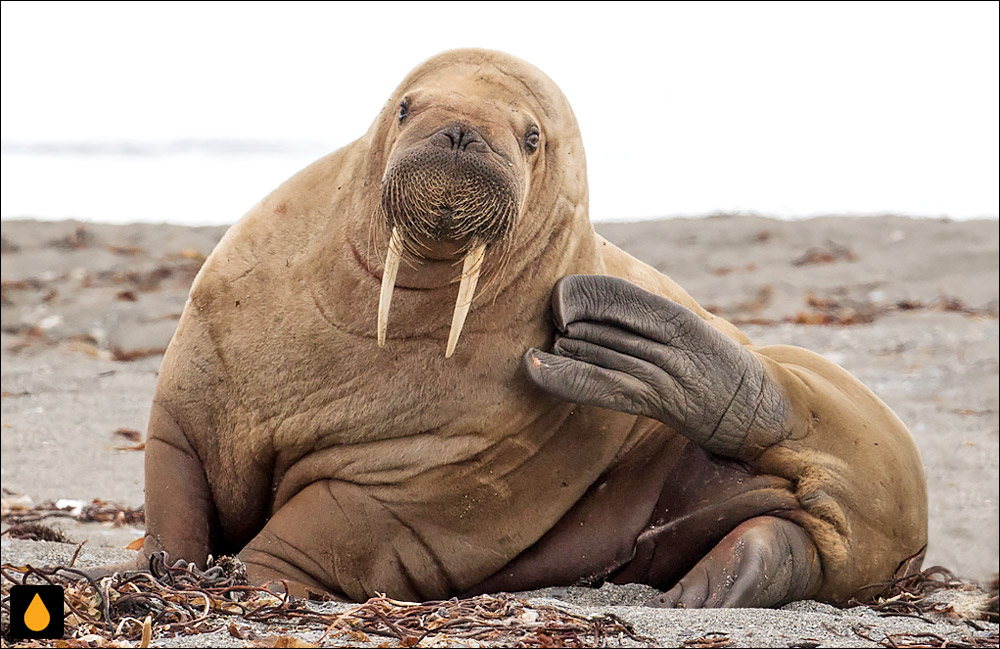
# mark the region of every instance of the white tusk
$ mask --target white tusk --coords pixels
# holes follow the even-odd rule
[[[387,327],[389,310],[401,256],[402,245],[398,230],[394,226],[392,233],[384,265],[379,301],[377,325],[377,343],[380,348],[384,347]]]
[[[473,300],[485,252],[485,245],[480,245],[472,251],[465,257],[461,279],[446,350],[446,358],[450,358],[453,354]]]

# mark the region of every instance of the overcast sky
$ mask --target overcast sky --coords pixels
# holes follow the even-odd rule
[[[504,50],[534,63],[560,85],[577,113],[586,146],[594,217],[642,217],[733,210],[791,215],[894,212],[922,216],[995,216],[998,212],[998,22],[998,4],[820,3],[651,4],[545,3],[480,4],[476,3],[333,4],[321,3],[2,3],[2,139],[7,142],[228,138],[310,142],[331,150],[362,135],[404,74],[428,56],[452,47],[477,46]]]

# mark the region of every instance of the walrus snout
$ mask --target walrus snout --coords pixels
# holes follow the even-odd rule
[[[460,242],[465,252],[479,243],[490,243],[502,240],[509,236],[521,203],[523,181],[505,158],[497,154],[476,130],[466,125],[452,123],[396,153],[391,160],[382,180],[381,209],[389,229],[399,228],[405,251],[420,258],[434,242]]]
[[[490,147],[480,133],[471,125],[461,122],[453,122],[435,133],[428,139],[431,144],[455,151],[466,151],[478,153],[486,153],[490,151]]]

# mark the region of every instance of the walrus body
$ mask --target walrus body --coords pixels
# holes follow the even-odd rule
[[[668,591],[660,605],[773,605],[802,597],[842,602],[865,584],[886,580],[926,543],[926,498],[921,463],[908,432],[885,405],[847,373],[818,355],[794,347],[753,347],[735,327],[705,311],[671,280],[595,235],[589,222],[585,163],[578,127],[566,100],[551,81],[528,64],[495,52],[464,50],[437,56],[411,72],[364,137],[312,164],[279,187],[229,230],[200,272],[161,370],[146,444],[147,554],[158,551],[203,564],[208,554],[240,553],[254,582],[285,578],[293,590],[323,592],[361,601],[378,592],[410,600],[604,580],[643,582]],[[463,213],[447,189],[465,177],[452,172],[433,201],[400,208],[386,194],[432,180],[403,171],[402,188],[386,189],[391,175],[405,164],[447,165],[474,158],[478,184],[496,185],[504,221],[461,228]],[[711,360],[648,398],[636,399],[623,367],[613,376],[588,354],[631,345],[650,353]],[[444,356],[459,260],[473,249],[484,251],[484,287],[476,297],[451,358]],[[405,249],[382,347],[377,344],[385,251],[397,235]],[[421,229],[407,221],[410,209],[425,209],[438,220]],[[740,395],[754,384],[750,407]]]

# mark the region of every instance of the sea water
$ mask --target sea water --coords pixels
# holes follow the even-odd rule
[[[185,140],[168,142],[4,143],[0,149],[0,218],[73,219],[103,223],[160,222],[188,225],[221,225],[234,223],[269,192],[299,170],[336,148],[338,143],[316,141]],[[887,185],[851,177],[858,172],[830,170],[793,177],[791,170],[753,168],[738,161],[703,162],[696,169],[694,161],[663,162],[663,168],[653,168],[649,163],[631,166],[596,148],[589,160],[591,215],[593,221],[627,221],[676,216],[697,217],[720,213],[749,213],[787,219],[833,214],[868,214],[891,213],[921,217],[996,218],[997,208],[984,208],[982,198],[960,188],[924,183],[886,193]]]
[[[58,219],[70,218],[107,223],[160,222],[189,225],[220,225],[234,222],[283,181],[333,148],[315,143],[278,145],[240,142],[159,145],[135,144],[5,146],[1,154],[0,213],[3,219],[17,218]]]

